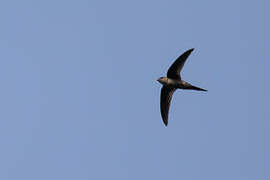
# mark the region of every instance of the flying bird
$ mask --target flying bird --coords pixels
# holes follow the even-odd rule
[[[168,124],[168,115],[172,96],[176,89],[183,89],[192,90],[203,91],[207,91],[207,90],[194,86],[186,82],[181,78],[180,73],[187,59],[191,53],[194,49],[193,48],[188,50],[176,59],[175,61],[168,70],[167,75],[167,77],[160,77],[157,81],[159,82],[163,85],[161,90],[160,99],[160,106],[161,114],[163,121],[166,127]]]

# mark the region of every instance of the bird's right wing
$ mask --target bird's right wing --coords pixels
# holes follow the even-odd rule
[[[161,90],[160,101],[160,106],[161,114],[163,121],[166,126],[168,125],[168,116],[170,105],[171,99],[173,94],[176,89],[171,87],[163,86]]]
[[[181,79],[180,73],[188,57],[194,49],[193,48],[188,50],[187,51],[177,58],[175,61],[170,67],[167,73],[167,77],[174,79]]]

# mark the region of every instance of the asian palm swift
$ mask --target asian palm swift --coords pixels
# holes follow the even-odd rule
[[[161,114],[163,121],[166,127],[168,124],[168,115],[172,96],[176,89],[183,89],[192,90],[203,91],[207,91],[207,90],[194,86],[188,83],[181,79],[180,73],[183,67],[186,60],[191,53],[194,49],[193,48],[188,50],[176,59],[174,63],[172,64],[167,73],[167,77],[160,77],[157,81],[161,83],[163,86],[161,90],[160,101],[160,106]]]

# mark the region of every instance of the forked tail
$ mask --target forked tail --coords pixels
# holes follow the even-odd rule
[[[189,89],[193,90],[202,91],[208,91],[206,90],[192,85],[191,86]]]

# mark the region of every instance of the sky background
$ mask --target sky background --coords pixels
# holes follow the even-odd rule
[[[2,0],[0,4],[0,129],[0,180],[52,180],[56,179],[75,180],[105,180],[110,179],[127,180],[180,180],[270,180],[270,154],[269,75],[269,62],[270,22],[269,1],[251,1],[229,0],[225,1],[207,0],[203,1],[187,0],[173,0],[169,1],[151,0],[126,1],[122,0],[109,1],[85,0],[10,1]],[[165,76],[168,68],[178,56],[189,48],[195,48],[186,63],[182,73],[183,80],[209,90],[205,93],[201,92],[177,90],[172,100],[168,127],[164,126],[160,116],[159,103],[161,85],[156,81],[160,76]]]

